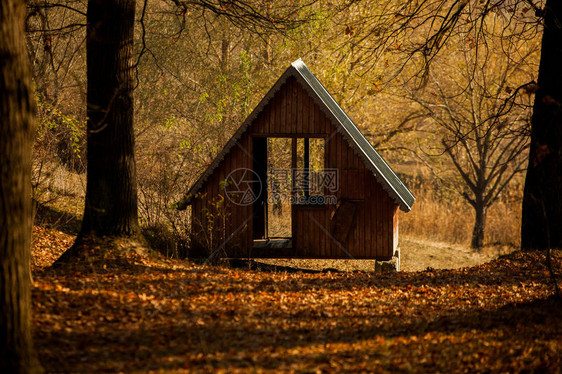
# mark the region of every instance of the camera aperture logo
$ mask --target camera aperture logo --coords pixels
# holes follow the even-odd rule
[[[337,198],[333,194],[339,189],[339,174],[337,169],[326,169],[319,171],[315,171],[307,169],[286,169],[270,168],[267,172],[266,182],[254,170],[246,168],[239,168],[231,172],[224,181],[224,188],[227,199],[236,205],[247,206],[256,203],[266,188],[268,189],[267,193],[268,203],[276,205],[281,204],[303,204],[312,205],[337,204]]]
[[[243,168],[233,170],[226,178],[224,186],[226,196],[232,203],[243,206],[251,205],[258,200],[262,192],[263,185],[259,175],[251,169]]]

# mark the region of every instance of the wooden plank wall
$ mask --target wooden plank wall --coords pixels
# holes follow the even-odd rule
[[[398,234],[398,220],[397,207],[359,157],[348,144],[341,134],[337,133],[331,122],[294,78],[289,78],[269,103],[256,118],[248,130],[228,154],[202,188],[201,192],[207,195],[202,199],[195,199],[192,208],[194,233],[198,232],[198,222],[205,222],[205,210],[211,208],[211,202],[220,194],[219,185],[230,172],[238,168],[252,168],[252,137],[323,137],[325,141],[325,168],[339,169],[339,188],[336,194],[338,201],[342,199],[353,201],[357,207],[354,224],[346,240],[340,244],[330,233],[330,218],[336,206],[314,207],[299,206],[293,208],[293,245],[295,249],[295,257],[340,258],[373,258],[386,259],[391,257],[397,244]],[[251,256],[252,238],[252,206],[240,206],[228,203],[223,233],[215,233],[221,241],[231,237],[224,248],[230,257]]]
[[[221,184],[229,173],[239,168],[252,168],[252,146],[250,137],[242,137],[238,144],[234,146],[225,159],[220,162],[216,170],[201,187],[202,198],[194,198],[192,209],[192,230],[195,246],[193,255],[197,256],[201,255],[206,256],[211,254],[202,250],[211,244],[213,248],[223,245],[225,252],[235,257],[244,257],[249,255],[249,250],[252,246],[251,225],[252,205],[242,206],[231,203],[220,188]],[[224,199],[224,207],[221,212],[225,219],[220,219],[212,234],[214,243],[208,243],[211,236],[206,228],[209,224],[207,218],[209,213],[214,214],[218,213],[213,203],[219,199]]]
[[[357,207],[352,228],[344,242],[339,242],[329,233],[330,219],[334,211],[335,206],[329,206],[324,210],[312,207],[297,207],[296,212],[296,227],[300,227],[301,231],[297,233],[302,242],[302,246],[306,253],[325,258],[378,258],[383,259],[391,257],[396,247],[398,238],[398,221],[397,206],[378,182],[375,177],[364,165],[363,161],[354,152],[340,133],[333,133],[327,138],[326,147],[326,159],[325,168],[334,168],[339,170],[339,188],[336,194],[338,201],[343,200],[352,201]]]

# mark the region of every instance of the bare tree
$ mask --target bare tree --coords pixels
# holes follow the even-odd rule
[[[528,147],[528,126],[530,114],[530,96],[525,93],[514,94],[513,89],[523,79],[527,79],[533,68],[526,62],[534,52],[532,46],[511,46],[514,48],[527,50],[518,57],[514,51],[509,59],[504,55],[481,49],[479,55],[475,55],[474,46],[466,43],[459,50],[448,57],[449,65],[438,74],[430,74],[426,88],[427,95],[413,95],[409,98],[418,103],[437,126],[437,133],[443,147],[442,152],[447,154],[459,178],[454,186],[459,193],[475,211],[475,220],[471,243],[471,248],[480,249],[484,244],[486,214],[487,210],[498,198],[516,174],[525,171],[526,151]],[[462,34],[465,40],[471,35]]]
[[[522,230],[522,247],[531,249],[562,248],[562,190],[562,139],[560,106],[562,102],[562,70],[558,68],[562,62],[562,54],[557,44],[562,37],[562,4],[555,0],[486,0],[482,1],[460,0],[422,0],[403,2],[388,0],[377,4],[385,10],[363,17],[369,25],[364,33],[355,38],[356,43],[362,44],[366,39],[370,42],[364,45],[365,51],[360,62],[373,68],[381,64],[386,52],[396,50],[403,52],[402,63],[395,74],[412,65],[418,66],[418,83],[422,86],[427,82],[434,61],[453,40],[458,31],[459,26],[468,27],[475,36],[474,42],[478,48],[486,43],[488,36],[485,29],[490,25],[501,21],[504,26],[498,32],[502,38],[523,41],[533,39],[543,31],[538,83],[532,86],[530,82],[521,86],[536,92],[531,123],[530,148],[523,203]],[[351,1],[352,6],[361,5],[368,1]]]

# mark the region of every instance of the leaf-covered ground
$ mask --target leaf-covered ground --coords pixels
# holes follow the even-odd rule
[[[122,258],[95,258],[90,262],[53,271],[46,268],[72,242],[73,236],[36,227],[33,257],[34,282],[33,297],[35,345],[44,368],[50,372],[322,372],[468,372],[481,371],[504,372],[560,372],[562,365],[562,305],[553,298],[543,255],[515,253],[504,258],[471,268],[378,275],[366,272],[342,272],[310,273],[256,270],[199,265],[186,261],[176,261],[130,255]],[[562,255],[556,252],[554,262],[559,275],[562,269]]]

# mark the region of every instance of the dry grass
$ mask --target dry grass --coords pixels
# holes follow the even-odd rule
[[[271,237],[291,237],[291,209],[290,205],[286,204],[282,205],[282,214],[277,214],[273,210],[273,206],[270,204],[268,207],[269,211],[268,216],[268,235]]]
[[[479,265],[495,259],[499,256],[513,252],[515,248],[508,246],[487,246],[480,251],[474,251],[466,245],[447,243],[414,238],[402,235],[400,238],[401,258],[401,271],[419,271],[429,269],[452,269],[468,267]]]
[[[521,196],[518,196],[513,199],[508,199],[499,201],[491,207],[488,214],[486,240],[489,245],[507,245],[518,248],[520,245],[520,235],[521,229],[520,225],[521,221]]]
[[[433,188],[422,184],[422,186],[413,190],[417,200],[411,212],[405,214],[401,212],[400,223],[400,232],[407,236],[427,240],[456,244],[469,245],[474,223],[474,211],[470,205],[457,195],[450,193],[445,197]],[[520,241],[521,202],[522,189],[512,189],[489,208],[486,225],[485,245],[519,247]]]

